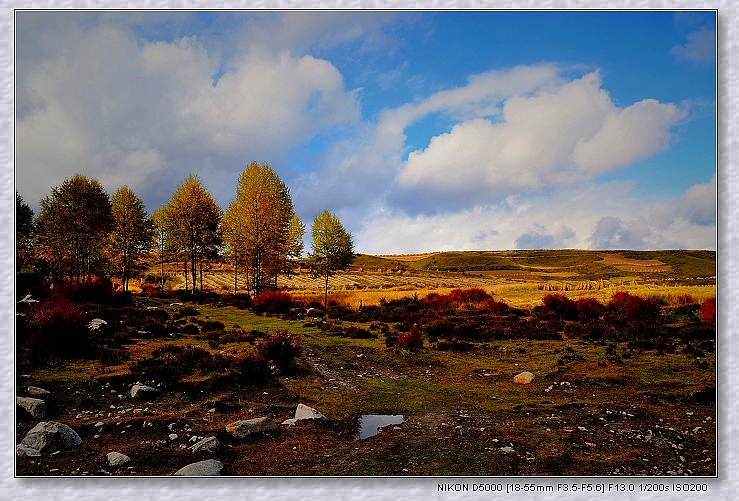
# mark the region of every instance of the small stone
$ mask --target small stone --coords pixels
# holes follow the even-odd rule
[[[130,462],[130,457],[120,453],[116,452],[109,452],[107,455],[108,462],[110,466],[119,466]]]
[[[534,375],[530,372],[522,372],[514,377],[514,383],[525,384],[529,384],[534,379]]]
[[[174,475],[179,476],[212,476],[219,475],[221,470],[223,469],[223,464],[219,461],[212,459],[189,464],[177,471]]]

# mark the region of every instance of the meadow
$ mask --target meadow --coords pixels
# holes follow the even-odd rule
[[[306,272],[282,279],[281,290],[252,298],[232,291],[233,275],[223,268],[206,273],[203,283],[211,290],[194,296],[177,289],[177,275],[169,277],[170,291],[109,296],[111,301],[90,301],[96,294],[65,298],[66,312],[79,311],[78,324],[85,326],[95,317],[107,321],[103,328],[85,338],[86,353],[39,353],[33,343],[45,317],[36,313],[63,299],[44,298],[40,303],[24,306],[19,325],[16,375],[18,396],[30,385],[47,389],[46,419],[64,422],[77,432],[83,442],[77,447],[16,460],[17,475],[170,475],[191,462],[212,458],[223,464],[222,475],[563,476],[714,476],[716,472],[716,379],[715,278],[710,272],[711,255],[649,255],[604,256],[600,253],[501,253],[450,255],[359,257],[353,269],[333,279],[328,312],[322,309],[323,292]],[[240,439],[226,432],[228,423],[265,416],[279,426],[274,430]],[[361,422],[365,415],[399,415],[403,419],[360,441]],[[327,418],[282,425],[301,403],[316,409]],[[17,443],[39,420],[17,409]],[[197,439],[216,436],[221,448],[209,454],[190,450]],[[148,383],[160,391],[143,402],[129,393],[134,383]],[[131,462],[113,467],[105,459],[110,450],[127,455]],[[489,272],[523,270],[533,278],[521,279]],[[534,376],[526,385],[513,380],[524,371]]]

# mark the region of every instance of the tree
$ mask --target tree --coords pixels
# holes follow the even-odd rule
[[[325,295],[324,308],[328,308],[328,288],[329,278],[338,271],[346,269],[351,265],[355,257],[353,243],[351,234],[346,231],[339,219],[328,211],[322,213],[314,218],[312,229],[312,251],[309,255],[309,262],[315,276],[325,277]]]
[[[205,189],[197,176],[190,175],[179,185],[170,199],[163,208],[163,217],[167,235],[167,240],[173,248],[181,253],[185,261],[185,267],[189,262],[192,279],[192,293],[196,291],[197,263],[200,259],[201,269],[201,290],[202,288],[202,259],[214,257],[221,243],[221,233],[220,229],[222,214],[221,210],[210,195]],[[187,279],[187,269],[185,275]]]
[[[77,174],[63,182],[60,186],[53,187],[49,196],[43,198],[40,203],[41,211],[35,222],[37,230],[37,246],[40,257],[47,260],[51,265],[53,283],[60,280],[66,272],[72,281],[80,282],[86,278],[91,280],[93,272],[100,272],[104,250],[114,223],[110,198],[98,181]]]
[[[304,227],[294,212],[289,190],[269,165],[252,162],[239,176],[236,197],[230,204],[224,216],[223,232],[236,270],[239,264],[243,264],[247,277],[247,290],[258,294],[269,287],[276,286],[277,276],[289,269],[291,258],[298,257],[302,251],[302,238]]]
[[[128,282],[142,256],[150,250],[154,232],[153,222],[147,216],[143,202],[127,186],[123,186],[111,197],[112,211],[114,222],[114,229],[111,235],[111,249],[121,270],[122,286],[124,291],[128,291]]]
[[[32,240],[34,232],[33,210],[31,209],[18,192],[16,192],[15,228],[16,234],[16,266],[18,271],[27,266],[30,260],[32,249]]]

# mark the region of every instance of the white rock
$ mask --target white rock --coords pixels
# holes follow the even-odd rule
[[[130,457],[120,453],[116,452],[109,452],[107,455],[108,462],[110,466],[119,466],[130,462]]]
[[[17,457],[36,457],[41,456],[41,452],[36,449],[31,448],[25,446],[19,443],[16,447],[16,453]]]
[[[82,441],[78,434],[71,428],[65,424],[57,422],[40,422],[31,430],[27,434],[21,442],[22,445],[42,452],[62,450],[79,445]]]
[[[47,395],[49,395],[51,392],[45,389],[33,386],[29,386],[26,391],[30,395],[36,397]]]
[[[22,408],[35,418],[39,419],[43,419],[45,416],[45,401],[40,399],[27,397],[16,397],[16,404]]]
[[[143,397],[148,396],[155,393],[157,393],[161,390],[146,385],[140,384],[134,384],[131,389],[130,394],[131,397]]]
[[[215,436],[211,436],[203,439],[194,444],[191,448],[192,452],[199,452],[214,453],[218,451],[220,447],[220,443]]]
[[[236,421],[228,424],[226,427],[226,431],[236,438],[244,438],[252,434],[264,432],[277,429],[279,425],[265,417],[262,417],[253,419]]]
[[[534,375],[530,372],[522,372],[514,377],[514,383],[527,384],[532,383],[530,382],[534,379]]]
[[[219,475],[221,470],[223,469],[223,464],[219,461],[212,459],[189,464],[177,471],[174,475],[179,476],[214,476]]]

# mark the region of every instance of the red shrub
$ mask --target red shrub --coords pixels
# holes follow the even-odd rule
[[[647,320],[655,320],[660,316],[661,310],[660,305],[657,301],[650,299],[645,299],[638,296],[631,295],[627,292],[624,291],[613,294],[609,303],[608,307],[622,314],[628,321]]]
[[[701,319],[704,321],[715,325],[716,321],[716,300],[714,296],[705,300],[701,305]]]
[[[483,303],[492,297],[482,288],[471,288],[469,289],[454,289],[449,294],[450,301],[457,304],[462,304],[469,303],[476,304]]]
[[[421,329],[416,325],[414,324],[408,332],[402,332],[398,333],[397,346],[404,349],[423,349],[423,338]]]
[[[255,296],[253,300],[253,306],[256,311],[265,312],[272,314],[286,313],[293,306],[291,294],[279,291],[268,291]]]
[[[484,306],[487,310],[494,314],[503,312],[509,309],[509,305],[501,300],[497,301],[491,297],[485,301]]]
[[[603,305],[594,298],[590,297],[578,299],[575,303],[577,310],[580,319],[592,319],[599,318],[602,314],[604,310]]]
[[[577,318],[578,311],[575,302],[563,294],[557,293],[555,294],[547,294],[542,299],[544,313],[553,312],[561,318],[573,320]]]
[[[683,294],[679,296],[678,295],[677,301],[678,305],[687,305],[694,304],[695,302],[694,298],[688,294]]]
[[[87,355],[91,346],[89,331],[86,326],[84,314],[69,300],[61,298],[36,304],[28,316],[28,332],[25,346],[36,355],[44,356],[51,355],[58,355],[79,357]]]

